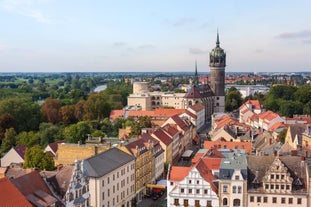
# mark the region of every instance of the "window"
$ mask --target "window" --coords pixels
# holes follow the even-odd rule
[[[290,189],[290,185],[286,185],[286,190],[289,190]]]
[[[281,177],[282,181],[283,180],[285,176],[282,174]]]
[[[200,189],[196,189],[196,194],[200,194]]]
[[[193,181],[189,180],[189,184],[193,183],[191,182]]]
[[[188,206],[188,199],[184,199],[184,206]]]
[[[238,193],[241,193],[242,189],[242,187],[240,186],[238,186]]]
[[[240,199],[234,199],[233,202],[233,206],[237,207],[240,206]]]
[[[200,201],[199,200],[195,200],[195,206],[200,206]]]
[[[174,199],[174,205],[179,205],[179,199]]]
[[[228,199],[226,198],[223,199],[223,204],[224,206],[228,205]]]
[[[204,194],[208,194],[208,190],[206,189],[204,189]]]
[[[184,193],[184,188],[181,188],[181,193]]]
[[[268,202],[268,197],[264,196],[266,197],[263,197],[263,202],[266,203]]]
[[[192,193],[192,189],[188,189],[188,193],[191,194]]]
[[[260,203],[261,203],[261,197],[259,196],[257,196],[257,202]]]
[[[223,192],[226,193],[228,192],[228,187],[229,186],[225,185],[223,187]]]
[[[283,184],[282,186],[281,184],[281,188],[283,191],[285,186]]]
[[[198,179],[196,182],[198,185],[200,183]]]
[[[102,196],[102,200],[106,199],[105,198],[105,195],[103,191]]]
[[[288,198],[288,204],[293,204],[293,198]]]
[[[272,199],[272,203],[277,203],[277,197],[273,197]]]
[[[274,175],[272,173],[270,176],[270,179],[274,179]]]
[[[115,174],[113,174],[113,182],[115,179]]]
[[[274,185],[272,184],[270,187],[270,189],[274,189]]]
[[[173,182],[170,182],[171,187],[173,184]]]
[[[250,196],[250,202],[254,202],[254,196]]]
[[[212,201],[208,200],[207,201],[207,207],[212,207]]]
[[[240,179],[239,175],[236,175],[235,178],[235,180],[239,180]]]
[[[301,198],[297,198],[297,204],[302,204],[302,199]]]
[[[108,198],[110,195],[110,189],[108,189]]]
[[[267,184],[265,184],[265,189],[269,189],[269,185]]]
[[[233,186],[232,191],[234,193],[236,193],[236,186]]]
[[[104,179],[102,182],[102,187],[104,187]]]
[[[279,179],[279,175],[276,175],[276,179],[278,180]]]
[[[284,204],[286,203],[286,198],[282,197],[281,199],[281,203]]]
[[[276,189],[278,190],[279,189],[279,185],[276,185]]]

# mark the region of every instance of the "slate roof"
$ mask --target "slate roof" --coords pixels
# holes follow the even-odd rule
[[[135,158],[135,157],[128,154],[117,148],[112,148],[108,150],[89,158],[85,160],[84,161],[84,166],[87,172],[88,176],[98,178],[96,177],[101,177],[107,174],[136,159]]]
[[[194,98],[198,99],[199,98],[203,98],[210,97],[214,95],[209,85],[207,84],[202,84],[204,85],[200,85],[192,86],[190,90],[185,94],[184,98]]]
[[[19,155],[23,160],[24,158],[25,152],[27,148],[26,147],[25,145],[20,145],[22,146],[16,146],[13,148]]]
[[[27,207],[33,207],[33,205],[27,201],[27,200],[21,192],[13,185],[9,179],[5,178],[1,178],[0,181],[0,205],[3,207],[10,207],[14,206]]]

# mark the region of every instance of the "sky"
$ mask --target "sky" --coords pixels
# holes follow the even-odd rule
[[[154,72],[167,72],[194,71],[196,61],[199,72],[209,72],[209,53],[215,46],[217,30],[219,31],[220,45],[227,53],[227,72],[286,72],[311,71],[311,0],[262,0],[258,1],[240,0],[95,0],[0,0],[0,72]]]

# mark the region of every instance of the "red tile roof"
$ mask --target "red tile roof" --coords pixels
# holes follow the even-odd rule
[[[173,140],[166,134],[162,128],[160,128],[156,130],[153,134],[155,136],[162,142],[167,146],[171,144]]]
[[[192,167],[176,166],[172,166],[170,170],[169,180],[176,181],[180,181],[184,179],[189,173],[189,172],[192,168]]]
[[[219,148],[236,149],[244,149],[245,151],[245,153],[250,154],[252,150],[252,146],[251,142],[236,142],[218,141],[204,141],[204,148],[208,149],[213,148]]]
[[[254,109],[261,109],[262,108],[260,103],[259,100],[249,100],[244,103],[246,104],[251,104]]]
[[[176,126],[177,125],[166,124],[166,125],[161,128],[166,131],[171,137],[176,136],[174,135],[179,134],[179,132]]]
[[[166,117],[171,117],[175,115],[178,115],[186,111],[185,109],[155,109],[154,114],[154,116],[159,117],[165,116]]]
[[[43,180],[38,171],[35,170],[25,175],[18,178],[12,180],[12,182],[19,190],[23,195],[30,199],[30,201],[34,202],[32,195],[33,195],[38,198],[38,194],[42,195],[42,194],[46,195],[43,197],[39,196],[40,200],[40,202],[37,200],[36,202],[40,203],[43,202],[47,205],[51,205],[53,203],[57,202],[57,199],[55,198],[50,190]]]
[[[110,117],[109,118],[113,120],[117,119],[118,118],[124,117],[124,115],[125,111],[123,110],[112,110],[110,114]]]
[[[209,169],[207,164],[208,162],[207,160],[203,160],[201,159],[196,166],[196,167],[200,174],[203,179],[209,183],[210,183],[211,188],[216,194],[218,193],[218,189],[214,183],[213,181],[217,179],[216,178],[212,173],[211,169],[210,168]]]
[[[189,129],[189,125],[177,115],[171,117],[174,121],[182,130],[187,131]]]
[[[1,178],[3,179],[0,179],[0,206],[3,207],[12,207],[16,206],[23,207],[33,207],[33,205],[27,201],[27,200],[21,192],[11,183],[9,179],[5,178]]]
[[[199,112],[204,109],[204,105],[200,103],[196,104],[192,106],[188,107],[191,109],[196,112]]]
[[[268,130],[271,131],[273,131],[279,128],[286,128],[289,126],[281,122],[277,122],[271,126]]]

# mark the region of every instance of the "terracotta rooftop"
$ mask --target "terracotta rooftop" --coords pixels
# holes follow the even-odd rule
[[[217,179],[216,178],[212,173],[211,169],[207,167],[209,166],[207,165],[209,161],[207,160],[202,160],[202,159],[197,163],[196,167],[200,174],[202,178],[209,183],[210,183],[211,188],[217,195],[218,191],[216,185],[212,182]]]
[[[0,181],[0,206],[5,207],[11,207],[15,206],[26,207],[33,207],[33,205],[27,201],[27,200],[21,192],[13,185],[9,179],[5,178],[1,178]]]
[[[176,127],[175,125],[167,124],[161,128],[166,131],[171,137],[176,136],[174,135],[179,134],[179,132]]]
[[[246,104],[251,104],[254,109],[261,109],[262,108],[260,103],[259,100],[249,100],[244,103]]]
[[[286,128],[289,126],[281,122],[277,122],[271,126],[268,130],[271,131],[273,131],[279,128]]]
[[[108,117],[112,120],[114,120],[118,118],[124,117],[124,115],[125,111],[123,110],[112,110],[110,114],[110,117]]]
[[[196,104],[192,106],[188,107],[191,109],[196,112],[198,112],[204,109],[204,105],[200,103]]]
[[[181,118],[177,115],[171,117],[174,121],[182,130],[187,131],[189,129],[189,125]]]
[[[236,142],[218,141],[204,141],[204,148],[210,149],[211,148],[217,149],[218,148],[235,149],[244,149],[247,154],[250,154],[252,150],[252,146],[251,142]]]
[[[176,166],[172,166],[170,170],[169,179],[169,180],[176,181],[180,181],[184,179],[188,174],[189,172],[192,168],[192,167]]]
[[[56,206],[64,206],[55,198],[50,190],[43,180],[38,171],[35,170],[25,175],[18,178],[12,180],[12,182],[27,199],[35,205],[38,206],[48,206],[56,202]]]

